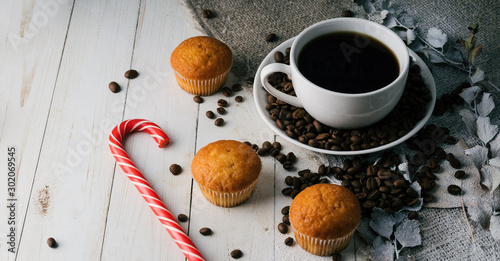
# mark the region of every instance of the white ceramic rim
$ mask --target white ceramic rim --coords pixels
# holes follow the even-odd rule
[[[328,93],[332,92],[339,96],[348,97],[362,97],[375,94],[383,91],[394,86],[398,82],[404,77],[404,72],[410,69],[409,68],[410,60],[401,61],[397,56],[396,53],[393,54],[396,55],[400,69],[399,73],[397,78],[387,85],[381,88],[374,90],[370,92],[358,93],[353,93],[355,94],[337,92],[320,87],[308,80],[298,69],[296,64],[295,57],[290,57],[290,65],[297,68],[296,73],[297,71],[302,79],[311,84],[310,85],[321,92]],[[396,33],[386,27],[382,25],[365,19],[357,18],[332,18],[334,19],[325,20],[312,25],[304,30],[297,36],[295,38],[301,37],[306,34],[312,31],[317,30],[317,28],[326,26],[333,22],[341,22],[345,21],[352,22],[365,23],[368,25],[374,26],[378,28],[383,31],[396,42],[402,46],[400,47],[405,47],[406,45]],[[294,41],[291,47],[291,56],[296,48],[297,41]],[[405,55],[410,55],[407,51]],[[359,33],[367,35],[369,35],[365,33]],[[343,30],[338,32],[344,32]],[[393,50],[390,51],[394,52]]]
[[[426,85],[430,89],[432,100],[428,103],[425,117],[418,122],[417,122],[412,130],[402,137],[390,143],[377,147],[365,150],[349,151],[337,151],[315,148],[291,138],[283,131],[277,127],[274,121],[272,121],[268,112],[265,108],[267,104],[267,93],[259,80],[255,80],[253,86],[253,94],[257,110],[264,121],[273,131],[286,140],[300,147],[313,151],[325,154],[336,155],[359,155],[373,153],[388,149],[397,145],[405,141],[414,135],[424,126],[431,116],[433,111],[436,99],[436,87],[434,79],[429,69],[422,59],[414,52],[412,50],[408,49],[410,55],[414,58],[413,62],[420,66],[421,70],[421,74]],[[294,37],[282,43],[271,51],[264,59],[260,65],[254,78],[255,79],[260,79],[260,73],[263,67],[268,64],[274,62],[274,53],[278,51],[285,53],[286,48],[291,46],[296,37]]]

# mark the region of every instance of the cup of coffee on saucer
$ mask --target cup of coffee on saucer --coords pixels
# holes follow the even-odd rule
[[[391,30],[377,23],[363,19],[353,18],[336,18],[317,23],[307,28],[299,34],[293,42],[290,52],[290,65],[279,63],[272,63],[265,66],[260,73],[260,80],[265,89],[275,97],[293,106],[304,108],[309,114],[320,122],[328,126],[340,129],[351,129],[362,128],[373,124],[382,119],[392,111],[400,99],[404,91],[409,69],[410,59],[408,50],[404,42]],[[296,96],[286,94],[276,89],[269,84],[267,78],[275,72],[286,73],[292,81]]]

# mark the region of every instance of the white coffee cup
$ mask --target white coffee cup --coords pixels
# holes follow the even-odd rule
[[[290,57],[290,65],[279,63],[269,64],[262,69],[260,76],[262,84],[268,92],[277,98],[293,106],[304,108],[309,114],[320,122],[331,127],[342,129],[354,129],[368,126],[382,119],[392,111],[400,99],[404,90],[409,69],[409,52],[404,42],[391,30],[380,24],[363,19],[353,18],[336,18],[317,23],[307,28],[298,35],[291,46]],[[355,94],[342,93],[333,91],[317,86],[302,75],[297,66],[298,56],[303,47],[312,40],[319,36],[335,32],[353,32],[367,35],[381,42],[393,52],[399,64],[399,74],[397,78],[386,86],[370,92]],[[296,97],[284,93],[276,89],[269,84],[267,79],[273,72],[284,72],[292,79]]]

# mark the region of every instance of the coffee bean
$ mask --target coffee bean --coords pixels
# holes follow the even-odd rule
[[[205,228],[201,228],[199,232],[201,232],[199,233],[205,236],[210,235],[212,235],[212,233],[213,233],[211,229],[207,227],[203,227]]]
[[[284,57],[283,53],[279,51],[277,51],[274,56],[276,62],[279,63],[283,63]]]
[[[114,82],[110,82],[108,86],[111,92],[116,93],[118,93],[121,89],[121,88],[118,83],[117,83],[113,81]]]
[[[208,9],[204,9],[202,12],[202,16],[205,18],[209,19],[213,17],[213,13],[212,11]]]
[[[270,155],[274,157],[275,157],[280,154],[280,150],[273,147],[270,151]]]
[[[275,157],[277,161],[281,163],[282,164],[284,164],[286,162],[287,158],[285,155],[280,153],[281,154],[279,154]]]
[[[294,189],[294,191],[293,189],[290,195],[293,200],[297,195],[298,195],[300,191],[298,189]]]
[[[412,220],[417,219],[419,215],[418,212],[412,211],[408,213],[408,219]]]
[[[241,258],[243,255],[242,251],[238,249],[236,249],[232,251],[231,252],[230,254],[232,258],[237,259]]]
[[[293,152],[289,152],[286,157],[287,158],[287,162],[288,161],[291,163],[295,163],[296,159],[296,157],[294,153]]]
[[[455,177],[455,178],[459,179],[463,179],[464,178],[466,174],[465,171],[461,170],[457,170],[459,171],[456,171],[454,175]]]
[[[214,112],[209,110],[210,111],[207,111],[205,115],[206,115],[207,118],[212,119],[216,116],[215,115]]]
[[[133,79],[137,77],[139,76],[137,75],[139,75],[137,71],[133,69],[131,69],[127,71],[124,74],[125,78],[129,79]]]
[[[243,97],[241,96],[236,96],[235,99],[235,101],[239,103],[242,102],[243,102]]]
[[[282,208],[281,213],[284,215],[288,215],[289,213],[290,206],[284,206],[286,207]]]
[[[334,253],[332,257],[332,261],[341,261],[342,259],[342,258],[341,254],[337,253]]]
[[[290,225],[289,216],[290,215],[284,215],[282,219],[282,222],[288,225]]]
[[[271,42],[276,40],[277,36],[275,35],[277,34],[272,33],[268,34],[265,38],[266,43],[267,42]]]
[[[51,248],[56,248],[58,245],[55,239],[51,237],[47,239],[47,245]]]
[[[287,186],[292,186],[293,184],[293,178],[291,176],[287,176],[285,179],[285,184],[289,185]]]
[[[279,142],[274,142],[273,145],[274,148],[280,150],[281,150],[281,143]]]
[[[229,106],[228,105],[227,101],[223,99],[219,99],[217,102],[218,106],[225,107]]]
[[[292,239],[294,238],[288,237],[287,237],[284,242],[285,244],[285,245],[289,246],[293,245],[294,240]]]
[[[342,17],[353,17],[354,15],[354,13],[350,10],[343,10],[341,14]]]
[[[265,141],[264,143],[263,141],[262,148],[266,148],[265,149],[270,151],[273,147],[271,143],[269,141]]]
[[[257,152],[259,148],[260,147],[256,144],[252,144],[251,147],[253,150]]]
[[[233,92],[237,92],[242,90],[242,88],[241,84],[237,83],[236,83],[232,85],[231,89]]]
[[[292,171],[294,167],[293,163],[292,163],[288,161],[285,161],[287,162],[283,163],[283,167],[284,169],[290,171],[291,169]]]
[[[261,148],[257,150],[257,154],[260,156],[264,156],[268,154],[268,150],[265,149],[265,148]]]
[[[224,124],[224,120],[221,118],[217,118],[214,123],[216,126],[223,126]]]
[[[178,217],[179,222],[186,222],[188,219],[187,215],[183,214],[179,214]]]
[[[462,192],[461,188],[459,186],[455,185],[449,185],[447,189],[448,192],[453,195],[460,195]]]
[[[218,113],[222,115],[224,115],[228,112],[222,107],[218,107],[217,110]]]
[[[291,188],[286,188],[282,190],[282,194],[286,196],[291,196],[291,192],[292,193],[294,189],[290,187]]]
[[[228,87],[223,87],[221,90],[222,94],[226,97],[230,97],[233,93],[232,89]]]
[[[280,233],[285,234],[288,232],[288,227],[287,225],[283,223],[279,223],[278,228],[278,229]]]
[[[204,101],[204,99],[200,96],[196,95],[198,96],[195,96],[193,97],[193,101],[197,103],[203,103]]]
[[[456,169],[460,169],[462,166],[461,162],[455,158],[449,161],[449,162],[452,167]]]
[[[180,165],[176,164],[172,164],[169,168],[170,172],[174,175],[179,175],[182,171],[182,169]]]

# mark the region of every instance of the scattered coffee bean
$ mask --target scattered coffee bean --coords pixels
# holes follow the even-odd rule
[[[202,16],[205,18],[209,19],[213,17],[213,13],[212,11],[208,9],[204,9],[202,12]]]
[[[284,223],[279,223],[278,228],[278,229],[280,233],[285,234],[288,232],[288,226]]]
[[[239,102],[243,102],[243,97],[241,96],[236,96],[235,99],[235,101],[241,103]]]
[[[287,237],[284,242],[285,244],[285,245],[289,246],[293,245],[294,240],[292,239],[294,238],[288,237]]]
[[[353,17],[354,15],[354,13],[350,10],[343,10],[341,14],[342,17]]]
[[[342,257],[341,254],[337,253],[334,253],[332,257],[332,261],[341,261]]]
[[[267,42],[271,42],[276,40],[277,36],[275,35],[277,34],[272,33],[268,34],[265,38],[266,43]]]
[[[291,163],[295,163],[296,159],[296,157],[294,153],[293,152],[289,152],[286,157],[287,161],[289,161]]]
[[[273,148],[272,144],[268,141],[264,141],[266,142],[263,142],[262,147],[263,148],[269,151]]]
[[[226,97],[230,97],[233,93],[232,89],[228,87],[223,87],[221,91],[224,96]]]
[[[257,150],[257,154],[260,156],[263,156],[267,155],[269,151],[264,148],[260,148]]]
[[[111,92],[116,93],[118,93],[121,89],[121,88],[118,83],[117,83],[113,81],[114,82],[110,82],[108,86]]]
[[[170,172],[174,175],[179,175],[182,171],[182,169],[180,165],[176,164],[172,164],[169,168]]]
[[[223,126],[224,124],[224,120],[221,118],[217,118],[214,123],[216,126]]]
[[[459,179],[463,179],[465,177],[466,173],[462,170],[459,170],[455,172],[455,175],[454,173],[455,178]]]
[[[281,213],[284,215],[288,215],[289,213],[290,206],[284,206],[286,207],[282,208]]]
[[[228,105],[228,102],[227,101],[223,99],[219,99],[217,102],[218,106],[225,107],[229,106]]]
[[[137,71],[133,69],[131,69],[127,71],[124,74],[125,78],[129,79],[133,79],[137,77],[139,76],[137,75],[139,75]]]
[[[249,146],[253,146],[252,145],[249,141],[244,141],[243,143]]]
[[[223,108],[225,107],[218,107],[217,110],[218,113],[222,115],[226,114],[228,112]]]
[[[273,145],[274,148],[280,150],[281,150],[281,143],[279,142],[274,142]]]
[[[290,225],[289,215],[284,215],[282,219],[282,222],[288,225]]]
[[[259,148],[260,147],[256,144],[252,144],[251,147],[253,150],[257,152]]]
[[[287,162],[283,163],[283,167],[284,169],[289,171],[294,169],[294,167],[293,163],[286,161]]]
[[[408,219],[412,220],[417,219],[419,215],[418,212],[412,211],[408,213]]]
[[[209,110],[209,111],[206,112],[206,117],[210,119],[213,119],[215,116],[214,112]]]
[[[276,62],[279,63],[283,63],[284,59],[284,56],[282,52],[278,51],[277,51],[274,56]]]
[[[453,195],[460,195],[462,192],[461,188],[459,186],[455,185],[449,185],[447,189],[448,192]]]
[[[460,169],[462,166],[461,162],[455,158],[453,160],[452,158],[449,162],[452,167],[456,169]]]
[[[198,95],[193,97],[193,101],[197,103],[203,103],[204,101],[204,99],[200,96]]]
[[[210,235],[212,235],[212,233],[213,233],[211,229],[207,227],[203,227],[205,228],[201,228],[199,232],[201,232],[199,233],[205,236]]]
[[[188,219],[187,215],[183,214],[179,214],[178,217],[178,221],[181,222],[186,222]]]
[[[51,237],[47,239],[47,245],[51,248],[55,248],[57,247],[57,243],[54,238]]]
[[[241,84],[237,83],[236,83],[234,84],[233,84],[231,88],[233,92],[237,92],[242,90],[242,88]]]
[[[242,251],[238,249],[236,249],[232,251],[231,252],[230,254],[232,258],[237,259],[241,258],[243,255]]]

